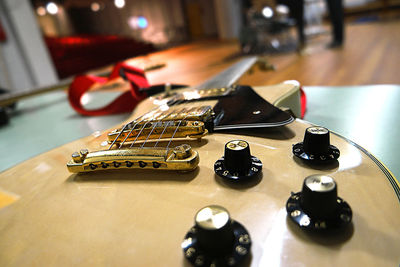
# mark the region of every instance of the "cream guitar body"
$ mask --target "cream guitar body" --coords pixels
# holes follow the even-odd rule
[[[14,200],[0,210],[0,266],[190,266],[182,250],[181,245],[185,235],[194,224],[194,216],[199,209],[213,204],[225,207],[233,219],[241,223],[249,232],[252,242],[250,254],[244,262],[244,266],[397,266],[400,262],[400,224],[399,185],[389,171],[370,154],[355,144],[335,134],[331,134],[331,143],[340,149],[341,154],[336,165],[315,169],[292,155],[292,145],[303,140],[305,129],[311,125],[306,122],[297,120],[285,126],[268,129],[263,128],[211,133],[200,140],[187,141],[199,153],[200,161],[198,167],[192,172],[141,170],[113,170],[79,174],[70,174],[65,166],[72,153],[82,148],[97,149],[106,138],[106,133],[98,137],[91,136],[68,144],[31,159],[0,174],[0,189]],[[352,223],[342,232],[334,234],[322,234],[305,232],[292,222],[287,215],[285,205],[292,192],[300,192],[304,178],[313,174],[326,174],[335,179],[338,186],[338,195],[351,206],[353,213]],[[225,142],[238,139],[246,140],[250,146],[251,153],[263,162],[262,173],[254,182],[244,184],[228,183],[214,173],[214,163],[223,155]],[[289,106],[282,95],[294,97],[298,94],[298,86],[281,84],[276,86],[254,88],[257,93],[272,103]],[[136,118],[153,107],[154,98],[148,98],[137,107],[131,118]]]

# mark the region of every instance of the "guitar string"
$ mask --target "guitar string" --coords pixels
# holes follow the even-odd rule
[[[135,124],[130,131],[123,141],[119,146],[118,148],[121,148],[122,146],[133,131],[137,125],[145,120],[146,119],[142,118],[149,114],[153,112],[153,113],[157,111],[158,110],[160,110],[160,106],[154,108],[153,109],[146,113],[136,119],[137,122]],[[135,120],[132,120],[132,121],[124,125],[120,132],[117,136],[113,141],[108,149],[109,151],[121,135],[127,126],[135,121]],[[143,119],[139,121],[138,122],[139,119]]]
[[[161,121],[159,119],[159,121],[155,123],[154,124],[151,130],[147,136],[145,140],[142,144],[140,148],[143,148],[146,143],[154,130],[157,125],[157,123]]]
[[[149,122],[148,120],[142,127],[138,135],[136,136],[135,140],[131,143],[130,148],[134,147],[133,146],[136,142],[146,126]]]
[[[148,123],[152,122],[152,120],[151,120],[149,121],[148,121],[144,124],[142,128],[138,134],[135,139],[130,146],[131,149],[136,142],[140,136],[143,131],[145,127]],[[174,112],[172,110],[167,116],[167,117],[172,113]],[[148,133],[150,134],[148,135],[146,141],[150,135],[152,133]],[[145,144],[143,144],[141,148],[143,148],[143,145]]]
[[[141,120],[136,122],[135,124],[126,136],[125,138],[120,144],[118,148],[120,148],[124,145],[126,141],[132,133],[138,124],[146,120],[144,119]],[[146,125],[150,122],[152,122],[152,119],[144,124],[141,130],[134,141],[131,145],[131,148],[140,136]],[[122,130],[117,137],[113,142],[112,146],[122,133],[129,123],[123,127]],[[155,124],[152,131],[148,135],[146,140],[148,139],[154,129],[154,127],[157,125]],[[172,112],[171,112],[164,116],[164,118],[169,116]],[[150,113],[151,112],[149,112],[145,114],[146,115]],[[140,118],[144,117],[144,115],[143,116],[139,117]],[[162,119],[159,120],[159,121],[160,122]],[[156,108],[155,110],[152,111],[156,111]],[[161,114],[160,117],[162,114],[161,112]],[[143,148],[143,145],[142,146]]]
[[[128,125],[133,123],[136,120],[133,120],[129,122],[123,126],[121,130],[117,136],[113,141],[108,149],[109,150],[111,149],[114,144],[115,144],[118,139],[123,133],[123,132]],[[143,118],[146,114],[150,114],[149,113],[154,111],[156,109],[154,109],[145,114],[137,118],[137,120]],[[138,123],[142,121],[140,121],[136,123],[132,128],[130,132],[131,133]],[[122,145],[121,145],[117,148],[121,148]],[[125,138],[123,143],[125,142],[126,138]],[[143,119],[142,120],[143,122]]]
[[[161,139],[162,136],[167,128],[168,125],[166,124],[162,132],[156,142],[154,146],[154,148],[157,147],[158,144]]]
[[[131,122],[128,122],[130,123],[125,124],[118,135],[117,136],[113,141],[108,149],[109,151],[115,143],[122,134],[125,129]]]
[[[169,116],[173,113],[180,113],[187,112],[185,116],[179,122],[173,134],[170,139],[166,148],[167,149],[168,149],[172,141],[183,121],[190,115],[188,111],[192,110],[185,107],[183,107],[179,112],[173,109],[170,113],[163,117],[164,118],[168,117]],[[121,148],[124,144],[133,131],[139,123],[144,121],[144,119],[142,120],[135,123],[135,124],[130,131],[126,136],[124,140],[120,143],[119,148]],[[169,121],[165,121],[165,126],[162,132],[156,142],[154,146],[156,148],[158,144],[162,137],[162,136],[169,125],[170,122],[173,122],[173,120]],[[136,137],[134,141],[132,143],[130,147],[134,147],[133,146],[136,142],[142,133],[144,129],[147,124],[153,121],[152,119],[144,124],[139,133]],[[146,143],[153,132],[157,124],[155,123],[152,129],[147,136],[140,148],[143,148]],[[110,149],[122,133],[125,128],[130,124],[128,123],[123,127],[121,131],[117,137],[113,142],[109,149]],[[162,121],[162,118],[157,121],[160,122]]]
[[[134,126],[126,136],[122,143],[120,144],[119,148],[123,147],[122,146],[126,141],[132,133],[136,126],[137,125],[142,122],[146,120],[144,119],[140,120],[142,121],[137,122]],[[143,129],[143,127],[139,134],[136,138],[134,142],[136,142],[137,139],[140,135]],[[140,117],[140,118],[145,116],[146,115],[150,113],[149,111],[148,113],[147,113]],[[156,108],[151,111],[155,111],[154,112],[158,109]],[[149,122],[153,121],[151,120],[147,122],[146,123],[144,126]],[[132,143],[131,148],[133,145]]]
[[[168,123],[173,122],[173,120],[169,120],[171,121],[166,121],[166,123],[163,130],[159,136],[154,146],[154,148],[157,147],[157,146],[163,135],[168,126]],[[172,115],[174,111],[176,113],[177,111],[176,110],[172,110],[172,111],[167,114],[167,115],[162,118],[162,119],[167,118]],[[161,122],[161,119],[160,120]]]
[[[180,120],[177,127],[176,128],[168,143],[167,147],[166,145],[166,150],[168,150],[169,146],[171,143],[179,127],[182,122],[182,120]]]
[[[115,143],[122,134],[125,129],[128,125],[133,123],[135,121],[132,121],[124,125],[120,132],[117,136],[113,141],[108,150],[110,150]],[[143,119],[140,121],[136,122],[134,126],[132,128],[129,133],[125,138],[122,143],[121,142],[118,148],[121,148],[122,146],[125,142],[129,136],[135,128],[139,123],[144,121],[144,119]],[[142,116],[137,119],[144,117]]]
[[[185,97],[182,93],[174,95],[171,99],[172,100],[173,98],[174,103],[171,105],[178,105],[185,102]],[[113,141],[108,149],[109,151],[116,142],[128,125],[132,123],[133,121],[130,122],[124,125],[120,132],[117,136]],[[123,141],[119,146],[120,149],[135,128],[139,123],[144,121],[144,119],[142,119],[142,120],[136,123],[135,124],[127,135]],[[179,127],[182,122],[182,120],[180,120],[178,125],[174,132],[172,137],[171,137],[167,147],[168,148]],[[139,119],[148,114],[155,111],[160,110],[161,106],[158,106],[153,109],[147,113],[143,115],[138,118]],[[154,147],[156,147],[165,131],[168,124],[167,124],[165,128],[163,130],[156,143]],[[135,140],[131,145],[130,147],[132,147],[134,143],[135,143],[142,132],[144,128],[143,126],[142,128]],[[153,128],[149,135],[144,143],[147,141],[150,135],[153,131],[154,127]],[[187,115],[182,119],[184,120],[188,115]],[[147,122],[143,125],[145,126],[149,122]],[[167,116],[170,115],[169,113]],[[142,148],[144,145],[143,143]],[[201,98],[204,96],[200,97]]]
[[[157,147],[158,144],[162,137],[162,136],[164,133],[168,125],[165,126],[163,130],[156,142],[154,146],[154,148]],[[186,111],[186,108],[184,107],[179,110],[176,110],[172,111],[169,115],[174,112],[178,114]],[[176,128],[175,131],[171,138],[170,137],[170,142],[168,143],[171,143],[172,139],[174,136],[177,130]],[[185,119],[188,116],[185,116],[181,121]],[[174,120],[172,120],[168,122],[173,122],[175,125]],[[168,149],[168,146],[165,148]],[[181,123],[180,121],[179,125]],[[179,127],[179,126],[180,125],[176,126]]]
[[[132,128],[126,136],[122,143],[121,142],[118,148],[121,148],[123,144],[124,144],[135,128],[140,122],[144,122],[143,121],[142,119],[141,121],[137,122]]]
[[[169,141],[167,146],[166,147],[166,152],[168,152],[168,149],[175,135],[183,120],[185,120],[189,115],[189,113],[185,113],[187,114],[179,121],[178,125],[175,130]],[[185,111],[187,110],[185,106],[182,110],[186,110]]]

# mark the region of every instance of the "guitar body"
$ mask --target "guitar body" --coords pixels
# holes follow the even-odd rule
[[[335,134],[331,134],[331,143],[340,149],[341,155],[337,165],[315,169],[294,158],[292,154],[292,144],[302,141],[305,129],[311,124],[298,120],[286,126],[268,129],[252,129],[213,133],[200,140],[189,141],[190,145],[199,152],[200,160],[199,166],[192,172],[179,173],[174,171],[130,170],[106,171],[81,174],[70,174],[65,166],[73,152],[83,148],[98,149],[100,143],[106,139],[106,133],[100,136],[92,136],[70,143],[24,162],[0,174],[0,193],[14,199],[0,210],[0,266],[190,266],[184,257],[181,246],[184,236],[193,225],[195,213],[204,206],[215,204],[225,207],[233,218],[245,226],[252,239],[251,255],[246,261],[246,266],[397,266],[400,261],[400,224],[399,185],[389,171],[370,154],[355,144]],[[319,234],[304,232],[288,218],[285,207],[291,192],[300,192],[304,178],[312,174],[327,174],[334,178],[338,185],[338,195],[350,205],[353,211],[353,222],[344,232],[333,234]],[[246,140],[250,145],[251,153],[263,162],[262,176],[253,182],[242,185],[228,183],[215,175],[213,168],[215,161],[222,156],[225,143],[236,139]],[[298,87],[286,85],[255,88],[255,91],[272,103],[286,103],[280,96],[285,95],[289,98],[297,95]],[[153,107],[152,97],[139,104],[132,117],[136,118]]]

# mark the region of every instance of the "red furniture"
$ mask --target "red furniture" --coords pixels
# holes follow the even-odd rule
[[[148,43],[140,42],[130,38],[111,35],[112,36],[104,36],[78,35],[80,36],[58,37],[45,37],[45,41],[49,50],[59,78],[63,78],[85,72],[92,69],[104,66],[129,58],[149,53],[155,51],[154,45]]]

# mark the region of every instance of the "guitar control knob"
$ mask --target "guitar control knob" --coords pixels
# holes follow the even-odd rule
[[[195,216],[195,224],[186,235],[182,244],[184,255],[186,259],[196,266],[237,266],[250,253],[251,241],[250,236],[246,229],[239,223],[231,219],[228,211],[223,207],[215,205],[211,205],[201,209]]]
[[[297,193],[293,193],[286,203],[286,207],[288,214],[292,220],[302,228],[313,230],[324,230],[342,228],[351,222],[352,216],[352,212],[350,207],[344,200],[337,196],[337,185],[332,177],[318,174],[309,176],[304,180],[303,184],[302,191]]]
[[[329,162],[335,160],[340,156],[340,152],[338,148],[330,144],[330,134],[329,130],[323,127],[314,126],[306,129],[303,142],[298,143],[293,146],[293,154],[299,158],[312,163],[322,163]]]
[[[242,140],[233,140],[226,143],[225,147],[224,156],[215,162],[214,166],[214,170],[216,174],[225,179],[237,181],[243,181],[248,179],[254,177],[261,172],[262,167],[262,163],[257,157],[250,155],[250,149],[249,145],[246,141]]]

